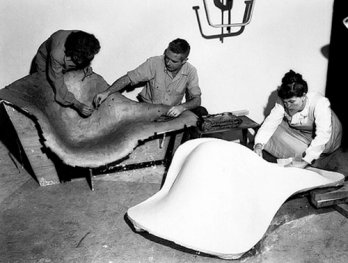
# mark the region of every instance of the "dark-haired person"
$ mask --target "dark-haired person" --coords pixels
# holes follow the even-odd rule
[[[34,67],[31,73],[35,72],[39,72],[49,81],[53,88],[55,93],[55,100],[62,105],[73,107],[83,116],[89,116],[93,111],[93,107],[84,104],[78,101],[73,94],[69,92],[64,82],[63,76],[67,71],[76,70],[84,70],[86,77],[93,72],[90,65],[95,55],[99,52],[100,48],[99,42],[94,35],[78,30],[59,30],[51,35],[46,41],[41,44],[34,59]]]
[[[256,135],[254,150],[258,155],[262,156],[262,150],[266,151],[277,158],[301,158],[296,163],[296,167],[303,168],[310,165],[320,168],[325,162],[320,160],[326,158],[340,147],[342,135],[342,127],[340,122],[335,113],[331,110],[329,100],[319,93],[313,92],[308,92],[307,82],[303,79],[301,74],[295,72],[291,70],[283,76],[281,86],[277,88],[278,99],[274,107],[261,126]]]
[[[190,51],[190,46],[186,40],[178,38],[170,42],[163,55],[159,56],[150,57],[142,64],[135,69],[129,72],[115,81],[105,92],[97,94],[94,99],[94,103],[97,108],[110,94],[120,91],[129,85],[135,85],[144,82],[147,84],[138,95],[139,102],[145,102],[153,104],[162,104],[172,106],[166,114],[171,117],[176,117],[186,110],[190,110],[199,116],[207,114],[206,108],[201,107],[201,91],[199,85],[198,77],[196,68],[187,62]],[[182,103],[184,95],[186,100]]]

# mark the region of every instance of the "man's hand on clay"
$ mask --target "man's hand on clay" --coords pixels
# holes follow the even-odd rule
[[[169,109],[166,115],[172,117],[178,117],[182,112],[186,110],[184,107],[185,106],[179,105],[175,106],[174,106]]]
[[[80,102],[76,102],[74,105],[74,106],[80,114],[84,116],[85,117],[86,117],[90,116],[93,112],[94,111],[93,107],[87,105]]]

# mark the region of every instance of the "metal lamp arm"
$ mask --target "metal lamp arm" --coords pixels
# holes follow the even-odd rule
[[[252,15],[253,10],[254,8],[255,0],[247,0],[245,1],[246,7],[244,8],[249,9],[248,15],[246,21],[244,21],[241,23],[222,24],[213,24],[210,19],[210,15],[208,9],[208,7],[206,3],[206,0],[203,0],[203,2],[207,19],[208,23],[211,27],[217,28],[234,27],[240,27],[245,26],[250,23]],[[250,9],[249,7],[250,4]]]

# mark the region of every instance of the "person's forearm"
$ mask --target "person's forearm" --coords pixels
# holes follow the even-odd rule
[[[270,113],[262,123],[261,127],[258,130],[255,136],[254,140],[255,144],[259,143],[265,145],[273,135],[278,127],[280,126],[284,117],[284,108],[277,103],[276,104],[273,108]]]
[[[62,70],[62,66],[56,61],[52,58],[51,58],[49,67],[48,68],[48,79],[54,90],[55,96],[55,100],[62,105],[67,106],[71,106],[76,98],[71,92],[70,93],[64,81],[64,76]]]
[[[131,81],[127,74],[117,79],[107,90],[109,96],[111,94],[117,92],[121,90],[131,83]]]
[[[55,91],[55,100],[59,103],[65,106],[75,105],[74,104],[74,103],[76,100],[76,99],[73,93],[70,92],[63,81],[64,80],[59,80],[54,83],[53,84]]]
[[[194,97],[194,98],[182,104],[181,105],[187,110],[193,109],[201,105],[201,97]]]

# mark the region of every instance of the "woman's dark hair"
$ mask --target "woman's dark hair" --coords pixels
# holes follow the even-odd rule
[[[186,40],[178,38],[169,43],[168,49],[173,52],[177,54],[183,54],[184,59],[186,59],[188,56],[190,52],[190,47],[189,43]]]
[[[83,31],[77,31],[69,34],[66,40],[65,45],[65,55],[71,57],[78,68],[84,68],[90,65],[90,63],[94,57],[100,50],[100,44],[98,40],[93,34],[90,34]]]
[[[278,96],[282,99],[288,99],[294,97],[301,97],[308,92],[308,89],[307,82],[303,79],[301,74],[297,73],[292,70],[290,70],[290,71],[286,73],[282,79],[282,83],[280,87],[279,86],[277,90]]]

